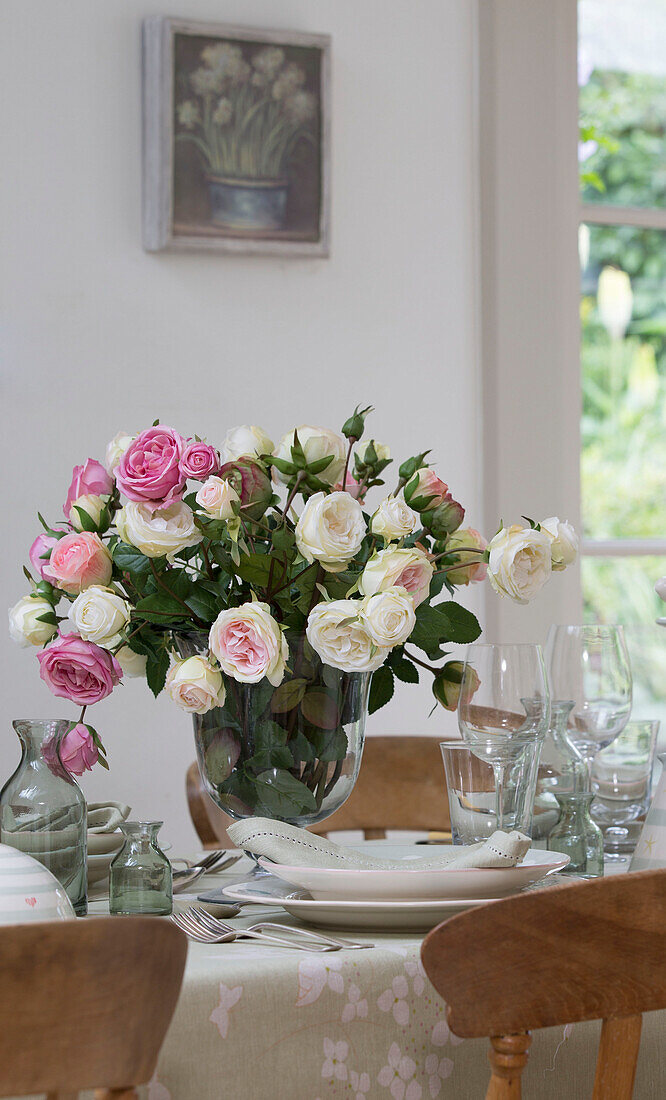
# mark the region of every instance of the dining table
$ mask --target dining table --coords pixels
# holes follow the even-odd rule
[[[458,1038],[448,1028],[445,1005],[431,986],[420,962],[420,948],[425,933],[397,929],[330,930],[330,934],[350,937],[373,947],[317,954],[245,939],[211,945],[189,941],[187,963],[181,994],[152,1080],[139,1091],[143,1100],[289,1100],[430,1100],[483,1100],[489,1080],[488,1040]],[[580,1100],[591,1098],[600,1021],[535,1031],[522,1087],[525,1098]],[[634,1100],[655,1100],[666,1095],[666,1012],[645,1014]],[[231,868],[208,875],[175,899],[175,910],[187,908],[197,896],[243,880],[253,867],[245,856]],[[262,919],[298,926],[281,908],[247,906],[230,922],[241,928]],[[92,900],[90,916],[108,913],[108,900]]]

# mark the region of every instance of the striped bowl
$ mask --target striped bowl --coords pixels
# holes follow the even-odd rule
[[[52,874],[38,861],[9,845],[0,844],[0,924],[13,924],[27,922],[74,918],[74,911],[64,888]]]

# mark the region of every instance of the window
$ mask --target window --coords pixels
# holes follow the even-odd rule
[[[662,744],[666,736],[666,630],[654,624],[666,609],[654,592],[654,581],[666,572],[666,0],[579,0],[579,65],[580,163],[582,208],[580,232],[582,404],[581,501],[583,528],[582,582],[585,620],[625,623],[635,679],[635,716],[662,718]]]

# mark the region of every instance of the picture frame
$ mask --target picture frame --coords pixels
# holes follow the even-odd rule
[[[328,257],[330,251],[330,36],[251,28],[151,15],[142,24],[143,112],[143,244],[146,251],[201,250],[229,253]]]

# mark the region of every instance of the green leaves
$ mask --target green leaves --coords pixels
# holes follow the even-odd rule
[[[317,807],[314,795],[306,786],[287,771],[278,770],[261,772],[254,780],[257,792],[263,804],[269,812],[279,818],[288,818],[297,816],[304,812],[315,812]]]
[[[301,711],[306,720],[319,729],[328,730],[336,730],[339,724],[340,718],[337,702],[326,690],[313,686],[303,697],[301,701]]]
[[[146,678],[148,685],[156,698],[164,687],[164,686],[170,663],[169,652],[165,649],[160,649],[157,653],[148,655],[146,665]]]
[[[384,664],[373,673],[370,690],[368,710],[370,714],[374,713],[383,706],[390,701],[394,693],[394,678],[392,670],[388,664]]]
[[[304,678],[296,678],[284,681],[279,687],[275,689],[272,696],[270,705],[272,713],[287,713],[300,703],[305,693],[307,682]]]
[[[447,601],[433,607],[425,603],[421,604],[416,610],[416,625],[410,636],[409,641],[425,652],[432,659],[436,659],[444,655],[440,645],[444,642],[467,643],[472,642],[482,633],[478,621],[471,612],[452,601]]]
[[[417,668],[414,664],[398,651],[394,650],[389,654],[388,663],[397,678],[402,681],[408,683],[419,683],[419,673]]]
[[[112,551],[112,555],[114,563],[121,572],[126,572],[133,578],[139,579],[145,577],[150,571],[150,559],[144,555],[134,547],[119,541],[115,545]]]

